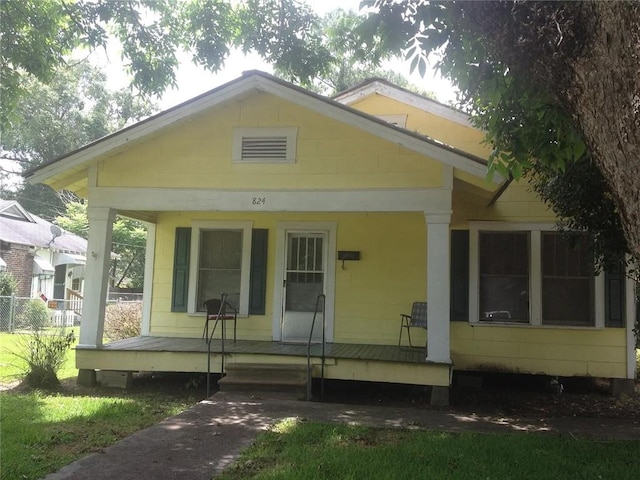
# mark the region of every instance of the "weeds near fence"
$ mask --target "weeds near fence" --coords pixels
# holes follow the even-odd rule
[[[119,302],[107,305],[105,312],[105,324],[104,328],[105,334],[109,341],[114,341],[139,336],[141,332],[141,328],[142,306],[141,302]]]
[[[74,331],[56,330],[35,330],[29,334],[19,334],[20,338],[16,343],[16,350],[9,353],[21,360],[21,370],[19,376],[23,378],[25,384],[33,388],[52,389],[59,387],[60,382],[57,376],[58,372],[65,362],[68,351],[75,340]]]

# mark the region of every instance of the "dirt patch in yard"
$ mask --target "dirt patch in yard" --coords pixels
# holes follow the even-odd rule
[[[608,382],[599,379],[577,378],[558,379],[560,387],[548,377],[528,375],[496,374],[475,375],[471,381],[459,382],[455,380],[450,392],[450,412],[472,413],[485,415],[530,418],[569,417],[600,418],[619,418],[640,419],[640,384],[636,384],[636,392],[634,396],[613,397],[608,391]],[[430,388],[392,384],[334,381],[326,381],[324,401],[387,406],[400,406],[430,409]],[[319,396],[320,386],[317,381],[314,385],[314,392]]]

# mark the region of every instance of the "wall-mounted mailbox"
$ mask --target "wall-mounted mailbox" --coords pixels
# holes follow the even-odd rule
[[[338,251],[338,260],[347,261],[356,261],[360,260],[360,251]]]

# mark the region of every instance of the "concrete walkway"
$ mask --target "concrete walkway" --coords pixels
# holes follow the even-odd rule
[[[298,417],[313,421],[334,422],[393,428],[409,428],[458,432],[504,433],[515,432],[543,432],[601,439],[629,439],[640,440],[640,421],[617,419],[553,418],[542,420],[513,419],[461,414],[442,411],[401,408],[305,402],[274,398],[264,398],[238,393],[219,393],[178,415],[137,433],[107,448],[102,452],[85,457],[46,477],[45,480],[78,479],[106,480],[175,479],[210,479],[236,460],[242,450],[250,445],[259,433],[278,420],[290,417]]]

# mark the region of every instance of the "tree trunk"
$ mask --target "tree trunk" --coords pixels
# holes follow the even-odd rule
[[[581,131],[588,148],[599,169],[605,178],[620,216],[629,250],[640,264],[640,2],[600,0],[593,2],[472,2],[462,1],[455,4],[468,27],[486,40],[486,44],[496,57],[553,95],[565,108]]]
[[[585,51],[586,55],[576,59],[572,66],[574,74],[566,94],[566,103],[571,106],[574,117],[581,128],[587,145],[609,186],[620,215],[630,250],[636,259],[640,261],[640,22],[640,5],[629,2],[604,2],[593,4],[596,15],[596,23],[589,49]]]

